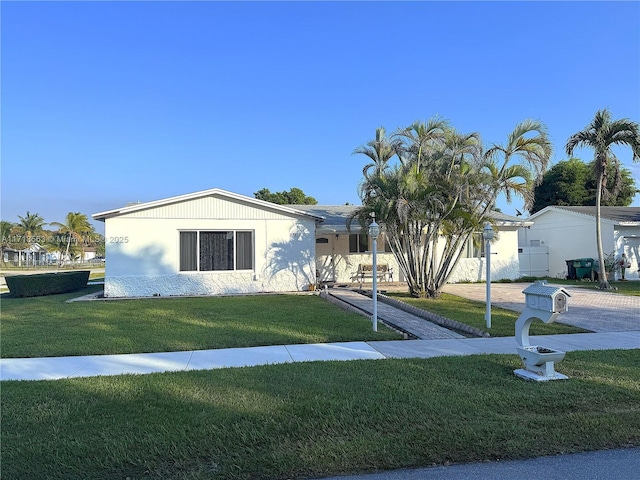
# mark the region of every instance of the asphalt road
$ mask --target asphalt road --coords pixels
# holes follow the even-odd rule
[[[640,447],[599,451],[553,456],[540,457],[526,460],[514,460],[504,461],[398,470],[372,474],[332,477],[322,480],[503,480],[526,479],[563,480],[640,480]]]

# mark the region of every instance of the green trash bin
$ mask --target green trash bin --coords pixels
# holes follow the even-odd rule
[[[576,277],[578,280],[585,279],[594,280],[595,262],[593,258],[583,258],[579,259],[574,259],[573,264],[576,273]]]

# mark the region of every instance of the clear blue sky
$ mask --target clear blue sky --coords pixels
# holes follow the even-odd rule
[[[563,160],[566,138],[588,125],[598,109],[609,107],[614,118],[627,117],[640,122],[640,2],[168,2],[1,2],[2,44],[2,220],[16,221],[28,211],[41,214],[47,222],[62,221],[69,210],[89,214],[122,206],[131,201],[149,201],[216,187],[251,196],[262,187],[276,192],[297,186],[323,204],[359,203],[357,188],[366,159],[351,152],[374,137],[376,127],[383,126],[390,132],[436,114],[447,119],[461,132],[479,131],[485,144],[504,142],[516,123],[530,117],[546,122],[555,146],[553,163]],[[640,185],[640,164],[632,164],[629,149],[617,151]],[[523,203],[518,198],[511,206],[498,202],[504,213],[513,214]],[[592,159],[592,151],[577,151],[586,162]]]

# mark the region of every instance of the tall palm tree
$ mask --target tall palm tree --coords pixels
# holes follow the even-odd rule
[[[597,111],[594,118],[583,130],[576,133],[569,138],[565,147],[567,155],[571,156],[575,147],[586,147],[594,150],[594,165],[596,176],[596,238],[600,271],[600,289],[610,289],[611,287],[607,280],[602,242],[601,227],[601,203],[602,195],[607,186],[608,178],[607,167],[615,157],[611,149],[612,145],[625,145],[631,148],[633,155],[633,161],[638,161],[640,157],[640,127],[638,123],[625,118],[612,121],[610,112],[606,109]]]
[[[90,223],[86,215],[79,212],[68,212],[66,219],[66,223],[52,222],[51,225],[60,228],[60,232],[67,235],[67,243],[64,258],[68,256],[72,240],[75,240],[81,243],[83,235],[93,232],[93,227]]]

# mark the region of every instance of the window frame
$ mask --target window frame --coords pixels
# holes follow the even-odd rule
[[[178,232],[178,244],[177,267],[179,273],[214,273],[237,272],[255,272],[255,230],[247,229],[180,229]],[[201,270],[201,233],[232,234],[232,248],[233,268],[221,269],[213,269]],[[195,251],[192,255],[188,255],[183,256],[183,234],[196,234]],[[245,255],[243,265],[247,265],[247,261],[251,263],[251,268],[238,268],[240,250],[244,250]],[[247,250],[246,241],[248,237],[250,241],[249,249],[250,253],[250,258],[246,258]],[[244,248],[239,247],[239,237],[243,236]],[[195,257],[195,269],[191,268],[193,260],[189,260],[190,257]],[[183,260],[190,263],[187,268],[183,269]]]
[[[370,253],[370,239],[368,233],[359,233],[355,234],[351,233],[353,234],[349,234],[349,254],[355,254]],[[352,237],[356,237],[355,246],[356,244],[356,251],[352,250]],[[365,244],[361,237],[365,237],[366,246],[364,250],[360,250]]]

